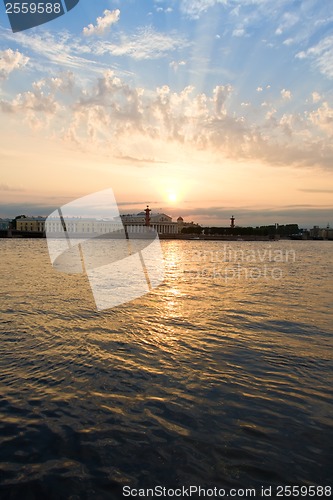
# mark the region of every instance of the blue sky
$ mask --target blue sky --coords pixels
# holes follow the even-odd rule
[[[0,188],[1,192],[0,217],[27,207],[29,213],[38,210],[46,214],[57,205],[95,190],[112,187],[120,204],[135,210],[150,201],[154,209],[212,224],[226,225],[232,211],[240,224],[299,222],[302,226],[333,224],[333,95],[333,16],[329,1],[243,0],[81,1],[71,12],[45,25],[19,33],[12,34],[2,3],[0,35],[0,120],[3,133],[0,145],[1,169]]]

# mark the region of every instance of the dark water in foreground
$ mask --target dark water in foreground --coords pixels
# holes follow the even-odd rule
[[[0,498],[91,499],[122,498],[122,485],[129,485],[133,488],[199,485],[203,487],[244,488],[274,485],[332,485],[333,429],[333,293],[333,242],[235,242],[163,241],[167,276],[164,284],[145,297],[105,312],[96,312],[91,292],[85,275],[71,276],[55,272],[50,265],[45,240],[0,240],[0,297],[1,303],[0,342]]]

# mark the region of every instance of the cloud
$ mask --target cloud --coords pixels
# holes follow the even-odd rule
[[[44,202],[35,202],[23,201],[19,203],[12,203],[0,204],[0,217],[9,218],[14,218],[19,214],[34,215],[39,214],[43,216],[50,214],[58,207],[62,205],[67,202],[72,201],[72,198],[68,199],[64,196],[59,198],[52,206],[50,203],[50,198]]]
[[[177,145],[225,158],[259,160],[271,165],[312,167],[317,166],[326,169],[333,169],[333,110],[326,101],[313,110],[313,103],[308,102],[309,109],[296,113],[286,112],[284,101],[279,101],[282,110],[253,104],[247,107],[245,101],[238,114],[231,105],[237,95],[231,84],[217,85],[209,92],[198,92],[194,86],[188,86],[177,92],[165,84],[149,91],[130,84],[121,76],[109,70],[88,85],[76,80],[70,72],[34,82],[30,91],[18,94],[13,100],[0,100],[0,107],[3,113],[16,114],[35,128],[42,128],[50,134],[75,143],[81,148],[106,150],[115,157],[132,158],[155,158],[166,159],[162,152]],[[290,91],[283,89],[283,94],[288,100]],[[246,107],[246,117],[242,114]],[[263,120],[258,121],[259,113]]]
[[[0,109],[5,112],[13,114],[22,114],[24,121],[28,122],[31,127],[35,129],[39,129],[47,127],[52,118],[58,113],[60,107],[53,94],[45,94],[37,89],[20,94],[19,93],[12,102],[8,103],[0,101]]]
[[[245,18],[247,22],[255,22],[260,17],[269,18],[271,21],[275,18],[279,19],[280,23],[278,29],[282,31],[292,26],[298,21],[298,17],[293,12],[281,14],[281,9],[285,9],[286,0],[276,0],[273,2],[270,0],[180,0],[180,11],[187,17],[194,19],[198,19],[210,9],[216,6],[220,6],[224,8],[224,12],[230,13],[231,16],[239,18],[241,9],[246,9],[244,18]]]
[[[295,56],[296,58],[300,59],[304,59],[308,56],[307,55],[305,51],[302,51],[298,52]]]
[[[282,89],[281,91],[281,95],[283,100],[291,100],[292,95],[290,90]]]
[[[112,11],[108,10],[104,10],[103,16],[98,17],[96,21],[96,25],[90,24],[83,29],[83,34],[86,36],[98,35],[102,35],[106,33],[112,25],[117,23],[120,18],[120,11],[121,10],[117,9]]]
[[[0,191],[13,192],[20,192],[24,191],[24,189],[19,187],[14,186],[10,186],[4,183],[1,183],[0,186]]]
[[[301,188],[297,190],[304,192],[317,193],[322,193],[333,194],[333,189],[326,189],[308,188]]]
[[[18,51],[13,51],[11,48],[6,50],[0,51],[0,79],[6,79],[10,73],[17,69],[21,69],[21,68],[25,67],[29,60],[29,57],[24,56],[23,54]]]
[[[323,38],[318,44],[311,47],[305,51],[298,52],[295,57],[299,59],[305,59],[307,58],[311,60],[316,68],[324,75],[331,80],[333,77],[333,35]]]
[[[67,67],[78,70],[83,70],[82,76],[86,81],[94,73],[100,73],[113,66],[109,61],[107,65],[99,60],[101,56],[110,55],[117,57],[125,56],[137,60],[162,58],[183,48],[190,46],[190,44],[183,35],[174,31],[168,34],[161,33],[149,26],[140,28],[135,32],[130,34],[118,33],[113,36],[113,41],[101,40],[96,40],[92,42],[90,38],[75,37],[64,31],[54,34],[43,30],[43,35],[36,33],[16,33],[15,36],[7,30],[1,35],[12,43],[18,43],[27,50],[32,51],[36,57],[29,59],[29,65],[41,70],[45,73],[45,64],[49,63],[63,68]],[[3,77],[7,72],[7,66],[9,69],[9,63],[3,61]],[[16,64],[26,64],[26,60],[16,56]],[[12,58],[15,53],[9,49],[9,54]],[[121,74],[130,74],[127,70]],[[0,77],[1,75],[1,59],[0,61]]]
[[[300,116],[285,113],[280,119],[274,118],[278,110],[273,109],[261,127],[250,121],[229,111],[227,106],[235,90],[229,85],[216,86],[210,94],[205,93],[197,94],[193,86],[186,87],[180,92],[174,92],[166,85],[156,88],[154,92],[147,92],[131,87],[110,71],[99,79],[98,85],[83,98],[75,107],[75,118],[72,124],[74,134],[82,142],[82,127],[86,127],[86,137],[90,140],[103,140],[103,136],[112,135],[120,148],[122,138],[144,136],[153,141],[176,142],[190,145],[198,149],[218,151],[231,158],[251,158],[261,159],[272,164],[285,165],[297,164],[305,166],[319,164],[329,169],[333,156],[329,128],[330,110],[317,110],[317,114]],[[310,131],[311,126],[327,133],[327,138],[311,136]],[[132,156],[125,148],[121,155]]]
[[[31,66],[41,67],[45,74],[45,60],[58,67],[67,67],[86,70],[88,66],[90,72],[100,71],[101,64],[81,55],[88,54],[91,56],[92,51],[90,46],[85,44],[82,39],[74,37],[67,32],[61,32],[56,35],[44,30],[42,35],[36,32],[27,34],[23,32],[13,34],[8,31],[4,31],[1,36],[13,43],[19,44],[27,50],[31,51],[37,55],[37,59],[35,58],[29,60]]]
[[[193,220],[207,226],[223,226],[228,227],[230,224],[230,217],[232,213],[236,216],[236,224],[242,226],[250,226],[275,224],[278,220],[281,225],[286,224],[295,223],[300,225],[300,227],[310,227],[314,224],[318,224],[318,220],[322,220],[325,227],[328,220],[332,220],[333,206],[320,207],[313,205],[286,205],[278,208],[268,206],[260,208],[253,208],[247,207],[237,208],[225,206],[218,206],[187,208],[181,209],[181,215],[188,220]],[[173,210],[168,207],[168,211],[174,218],[180,214],[175,210]]]
[[[206,11],[211,7],[217,4],[227,5],[227,0],[181,0],[180,8],[182,12],[188,16],[195,19],[199,18],[200,14]]]
[[[326,17],[323,19],[317,19],[314,24],[316,25],[314,26],[321,26],[329,24],[333,21],[333,16],[328,16],[330,17]]]
[[[317,103],[321,100],[321,96],[318,92],[314,91],[314,93],[313,91],[311,95],[312,97],[312,101],[313,103]]]
[[[231,85],[219,85],[214,88],[213,93],[213,101],[216,115],[218,116],[225,115],[226,113],[226,109],[225,105],[227,100],[231,95],[233,93],[233,89]]]
[[[333,139],[333,108],[331,108],[327,102],[324,102],[318,109],[314,111],[309,114],[309,120],[320,129],[325,132]]]
[[[181,215],[187,220],[192,220],[208,226],[229,226],[231,213],[235,215],[237,224],[241,226],[248,226],[275,224],[277,221],[281,224],[296,223],[305,227],[310,227],[322,220],[322,225],[326,226],[328,220],[332,222],[333,206],[327,206],[319,207],[315,205],[286,205],[278,208],[269,206],[259,208],[245,207],[235,209],[234,207],[217,205],[208,207],[201,207],[196,204],[195,208],[182,208]],[[38,202],[24,201],[20,203],[12,203],[0,204],[0,217],[9,218],[13,218],[19,214],[34,215],[40,214],[46,216],[53,212],[56,208],[68,202],[72,201],[73,197],[64,197],[47,198]],[[122,213],[131,212],[137,207],[137,211],[141,210],[142,206],[147,204],[161,206],[163,200],[148,200],[125,201],[117,201]],[[176,218],[180,215],[179,210],[166,207],[165,212]],[[300,189],[299,191],[312,192],[306,189]],[[82,196],[81,192],[78,196]]]
[[[61,92],[72,92],[75,86],[75,76],[72,71],[69,71],[60,73],[57,77],[52,77],[44,78],[33,83],[33,88],[40,91],[44,88],[48,88],[54,92],[60,91]]]
[[[68,94],[70,97],[75,85],[75,79],[72,72],[60,73],[57,77],[46,78],[33,82],[31,90],[17,94],[15,98],[10,101],[0,100],[0,110],[5,113],[21,116],[23,120],[29,124],[33,129],[45,129],[51,124],[53,119],[61,116],[61,110],[65,110],[66,106],[65,102],[61,102],[61,98],[66,99]]]
[[[246,32],[244,28],[236,28],[238,29],[234,29],[232,33],[232,36],[239,37],[245,36]]]
[[[127,56],[137,60],[150,59],[155,59],[163,57],[169,53],[185,47],[189,45],[186,39],[181,35],[175,32],[168,34],[158,32],[150,26],[138,29],[136,33],[131,35],[121,34],[119,39],[115,43],[103,42],[95,45],[91,50],[97,55],[102,55],[109,53],[115,56]]]
[[[177,72],[180,66],[185,66],[186,64],[186,62],[182,60],[180,61],[173,61],[169,63],[169,66],[176,72]]]
[[[293,38],[289,38],[283,41],[283,45],[284,45],[288,46],[293,44],[294,43],[294,39]]]
[[[282,21],[279,25],[275,32],[276,35],[280,35],[290,28],[294,26],[299,20],[299,17],[293,13],[287,12],[285,13],[284,13],[282,17]]]
[[[161,7],[156,7],[156,12],[157,12],[161,13],[159,12],[169,13],[173,12],[173,8],[169,7],[165,8]]]

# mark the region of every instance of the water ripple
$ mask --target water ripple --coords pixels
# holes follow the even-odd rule
[[[0,270],[3,281],[1,296],[2,310],[0,325],[1,344],[0,401],[0,498],[100,499],[122,498],[121,489],[124,484],[140,487],[159,484],[171,487],[189,484],[228,487],[254,487],[275,484],[329,484],[331,477],[331,445],[333,441],[332,336],[332,309],[325,307],[331,294],[331,284],[325,278],[332,255],[323,248],[322,267],[317,263],[315,274],[310,267],[318,246],[297,246],[302,256],[297,264],[298,283],[292,265],[279,289],[272,283],[249,282],[215,283],[208,275],[196,280],[198,262],[193,262],[193,249],[217,252],[219,242],[163,242],[167,268],[167,278],[164,284],[145,297],[103,313],[96,312],[89,286],[84,276],[68,276],[55,272],[49,265],[45,241],[16,241],[0,241],[5,256]]]

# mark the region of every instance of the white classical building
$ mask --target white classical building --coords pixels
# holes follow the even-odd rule
[[[178,217],[177,222],[173,222],[171,217],[165,214],[156,213],[158,214],[150,213],[150,227],[156,230],[158,234],[177,234],[181,232],[183,219]],[[134,232],[136,227],[139,233],[141,226],[142,232],[146,224],[146,212],[141,212],[137,214],[133,214],[121,215],[121,220],[124,226],[131,226]]]
[[[79,217],[68,218],[66,217],[62,220],[58,217],[49,217],[45,223],[45,229],[47,233],[59,233],[63,231],[63,224],[66,224],[66,230],[72,233],[83,234],[105,234],[120,231],[125,227],[129,232],[138,233],[146,231],[146,215],[144,211],[137,214],[125,214],[113,219],[99,219]],[[171,217],[165,214],[155,214],[151,213],[149,223],[150,227],[156,230],[158,234],[179,234],[184,226],[184,220],[180,217],[174,223]]]

